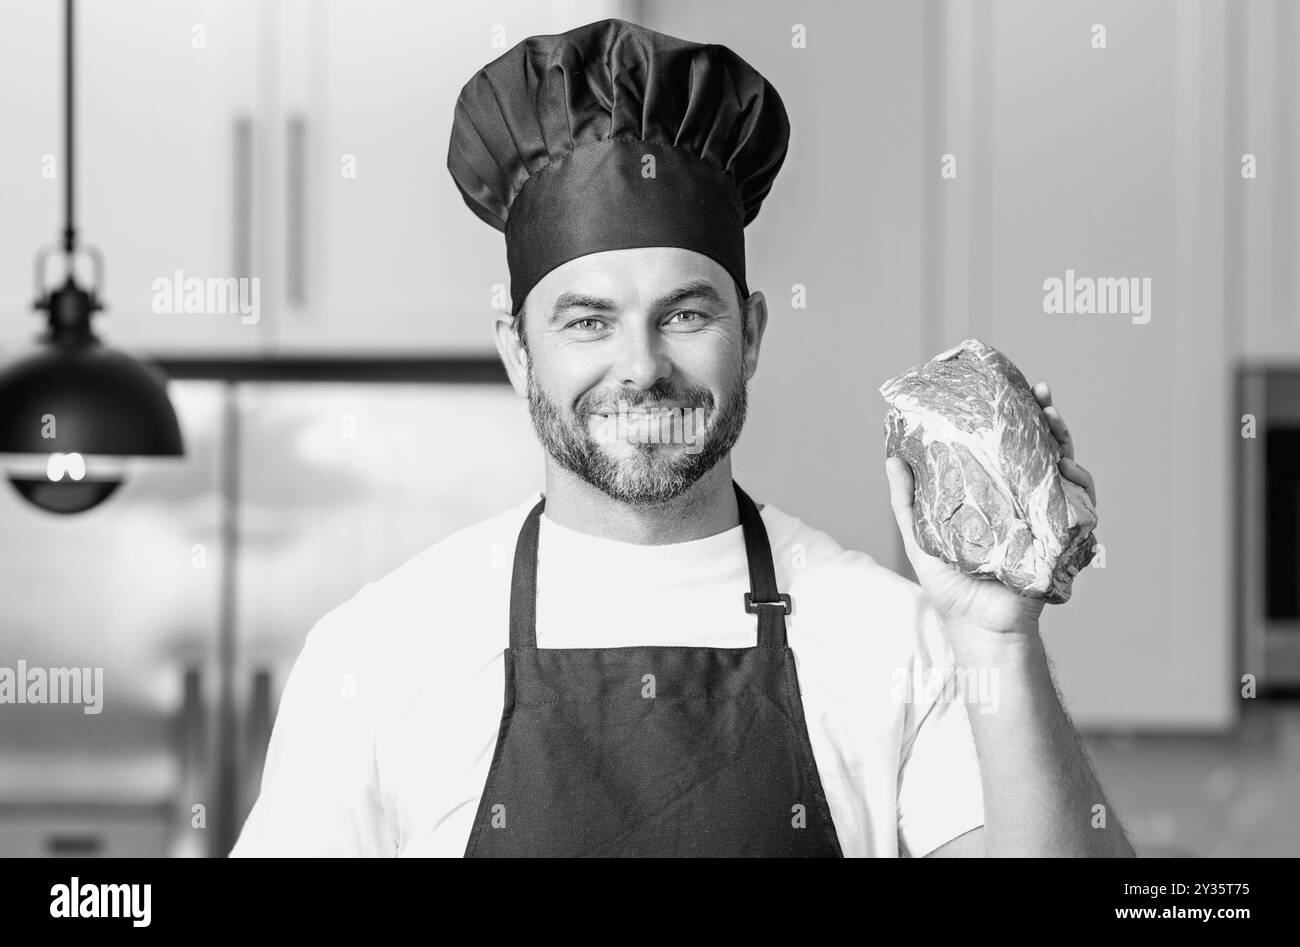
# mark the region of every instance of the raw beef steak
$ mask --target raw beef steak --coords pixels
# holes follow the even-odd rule
[[[1022,594],[1060,604],[1070,598],[1074,576],[1091,561],[1095,545],[1096,512],[1085,490],[1059,474],[1060,448],[1024,375],[1001,352],[971,338],[882,385],[879,390],[891,407],[885,422],[887,456],[900,456],[912,470],[915,486],[914,525],[919,547],[969,573],[994,577]]]

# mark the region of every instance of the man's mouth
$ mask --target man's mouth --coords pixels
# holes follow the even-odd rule
[[[589,416],[599,438],[607,442],[668,445],[694,443],[702,432],[704,424],[701,409],[672,406],[662,406],[650,409],[642,408],[632,409],[626,408],[591,412]]]
[[[602,418],[623,417],[633,421],[655,420],[666,417],[671,417],[679,413],[684,413],[687,409],[676,407],[666,407],[654,409],[616,410],[592,412],[597,416]]]

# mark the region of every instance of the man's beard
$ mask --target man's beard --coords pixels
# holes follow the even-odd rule
[[[605,398],[595,395],[580,399],[576,416],[562,411],[536,384],[530,364],[527,370],[527,398],[534,429],[547,452],[561,465],[616,501],[637,505],[661,504],[679,497],[729,453],[739,437],[747,412],[746,358],[742,355],[738,373],[732,379],[731,393],[716,410],[713,396],[707,389],[666,380],[645,391],[618,391]],[[699,416],[698,408],[706,419],[702,433],[697,430],[689,449],[656,443],[631,444],[619,458],[587,428],[591,412],[617,412],[623,403],[631,410],[653,410],[656,406],[671,405],[682,416]]]

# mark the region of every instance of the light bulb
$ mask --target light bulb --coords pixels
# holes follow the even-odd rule
[[[81,481],[85,479],[87,471],[85,459],[81,454],[75,452],[67,454],[56,452],[50,455],[46,465],[46,477],[52,482],[62,481],[66,477],[74,481]]]
[[[8,455],[3,461],[9,481],[25,500],[46,511],[63,514],[82,512],[100,504],[115,492],[125,478],[127,457],[84,455],[78,452],[53,452],[47,455]]]

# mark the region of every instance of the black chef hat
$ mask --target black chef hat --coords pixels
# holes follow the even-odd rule
[[[746,296],[743,227],[755,218],[785,157],[789,133],[788,119],[778,92],[744,60],[723,46],[692,43],[613,18],[555,35],[531,36],[479,71],[463,88],[456,105],[447,165],[469,208],[506,236],[513,314],[518,314],[528,292],[547,273],[568,260],[603,250],[658,246],[683,247],[712,257],[730,273]]]

